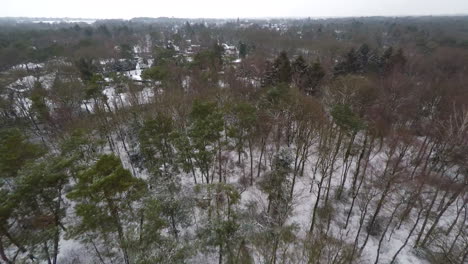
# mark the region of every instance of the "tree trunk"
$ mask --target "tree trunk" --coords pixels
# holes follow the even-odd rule
[[[312,216],[311,225],[309,230],[309,234],[312,235],[314,230],[314,227],[316,219],[316,212],[319,204],[321,192],[322,190],[323,180],[324,182],[325,177],[322,175],[321,179],[318,185],[318,191],[316,200],[313,211]]]
[[[448,229],[447,230],[445,234],[448,235],[449,235],[458,221],[459,217],[460,217],[461,213],[466,206],[466,204],[462,205],[464,206],[461,206],[459,210],[457,210],[457,215],[455,219]]]
[[[339,150],[340,149],[343,136],[342,132],[340,129],[338,136],[338,141],[337,141],[335,150],[333,154],[330,166],[329,165],[330,169],[328,183],[328,187],[326,193],[325,200],[324,205],[325,203],[325,208],[328,204],[331,187],[331,182],[333,175],[334,170],[334,166]]]
[[[340,200],[342,193],[343,192],[345,183],[346,183],[349,166],[347,165],[348,163],[348,159],[350,155],[350,152],[356,136],[356,132],[354,132],[347,147],[343,162],[343,166],[344,170],[343,171],[342,180],[340,186],[338,190],[338,194],[337,199]],[[367,137],[367,132],[366,134],[366,139]]]
[[[448,255],[452,254],[453,249],[455,246],[458,239],[465,231],[465,222],[466,224],[468,214],[467,213],[468,210],[465,208],[464,218],[461,224],[460,225],[459,231],[455,237],[454,241],[452,242],[448,252]]]
[[[393,210],[391,215],[380,239],[378,244],[377,255],[376,259],[374,263],[374,264],[378,264],[379,259],[380,255],[380,251],[381,249],[382,243],[387,232],[399,207],[400,207],[402,203],[400,203],[402,202],[398,203],[394,210]]]
[[[429,207],[427,210],[425,218],[419,234],[415,242],[414,247],[415,248],[417,248],[419,246],[419,242],[425,230],[425,228],[429,219],[430,214],[439,192],[439,189],[437,189],[432,199]]]
[[[266,144],[266,140],[263,138],[262,137],[261,144],[261,150],[258,164],[257,177],[258,178],[260,176],[261,168],[262,159],[264,154]]]
[[[352,190],[353,196],[352,203],[347,216],[346,223],[344,228],[345,230],[348,226],[350,217],[352,213],[354,207],[355,201],[358,195],[365,178],[367,170],[368,164],[372,150],[373,146],[374,138],[373,136],[369,145],[369,148],[366,155],[365,156],[365,160],[364,167],[362,173],[361,179],[357,188],[357,191],[353,186]],[[361,161],[358,161],[358,167],[354,175],[355,180],[354,181],[356,182],[358,179]],[[364,144],[363,149],[361,154],[365,154],[366,148]],[[355,183],[353,183],[353,185],[355,185]]]
[[[367,199],[363,209],[362,209],[359,223],[359,227],[356,235],[351,254],[349,264],[353,263],[353,260],[356,252],[356,248],[358,247],[359,242],[359,238],[362,228],[364,224],[365,216],[367,215],[368,207],[371,201],[372,201],[372,197],[368,198],[370,199]]]
[[[408,243],[409,240],[416,228],[420,220],[420,217],[423,210],[423,208],[421,208],[417,216],[417,219],[411,230],[404,243],[398,250],[393,257],[390,263],[390,264],[394,264],[396,259],[399,254]]]
[[[119,239],[119,244],[121,248],[123,255],[125,264],[130,264],[129,258],[126,245],[125,244],[124,234],[122,225],[120,221],[120,217],[117,209],[111,199],[107,198],[107,203],[108,205],[116,227]]]
[[[1,237],[0,238],[0,259],[6,263],[7,264],[13,264],[13,262],[9,260],[5,253],[5,251]]]
[[[252,143],[250,138],[248,141],[249,152],[250,162],[250,184],[252,187],[253,183],[253,156]]]
[[[460,192],[455,192],[450,198],[449,200],[442,209],[437,216],[434,222],[427,233],[421,244],[421,246],[423,246],[424,247],[428,240],[430,236],[439,222],[442,216],[451,204],[455,201],[458,196]]]

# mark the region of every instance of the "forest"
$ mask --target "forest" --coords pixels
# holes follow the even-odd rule
[[[145,18],[80,21],[0,18],[0,263],[97,264],[209,263],[228,264],[351,264],[355,263],[384,264],[464,264],[468,259],[468,16],[439,17],[389,17],[306,19],[201,19]]]

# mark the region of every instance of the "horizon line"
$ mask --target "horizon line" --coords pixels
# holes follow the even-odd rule
[[[128,21],[134,19],[177,19],[198,20],[202,19],[213,20],[221,20],[254,19],[287,19],[291,20],[312,19],[329,19],[352,18],[397,18],[420,17],[459,17],[468,16],[468,13],[461,13],[457,14],[412,14],[390,15],[360,15],[338,16],[270,16],[248,17],[241,17],[243,16],[235,17],[188,17],[166,16],[151,17],[147,16],[139,16],[128,18],[117,17],[113,18],[102,18],[80,17],[55,17],[33,16],[0,16],[0,19],[67,19],[71,19],[94,20],[96,21],[101,20],[126,20]]]

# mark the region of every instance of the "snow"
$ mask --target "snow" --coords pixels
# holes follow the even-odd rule
[[[310,225],[313,207],[317,198],[317,184],[312,182],[312,173],[317,160],[317,146],[313,145],[306,164],[305,175],[296,177],[293,199],[294,209],[286,224],[295,225],[299,228],[296,233],[299,241],[304,241],[307,237]],[[334,208],[335,213],[332,219],[329,234],[347,244],[352,245],[357,234],[360,217],[359,206],[357,201],[347,229],[343,229],[350,203],[348,195],[342,194],[348,201],[335,201],[332,194],[330,201]],[[414,223],[414,217],[410,217],[410,221],[405,222],[400,229],[395,229],[395,223],[390,226],[380,250],[379,263],[389,263],[406,239]],[[241,191],[240,207],[246,209],[248,204],[255,203],[261,209],[267,208],[268,196],[254,184]],[[237,159],[235,151],[223,151],[222,155],[228,157],[227,172],[227,183],[238,186],[241,177],[246,175],[248,169],[235,164]],[[430,264],[426,261],[418,257],[412,247],[421,222],[409,242],[398,256],[398,263],[421,264]],[[134,175],[140,178],[148,178],[147,173],[134,168],[120,138],[115,136],[116,147],[114,151],[119,155],[125,168],[131,170]],[[376,260],[379,237],[370,236],[367,245],[357,263],[372,264]],[[370,157],[369,175],[382,173],[385,166],[386,156],[385,151],[375,152]],[[62,240],[60,245],[61,249],[60,257],[64,257],[74,253],[74,249],[79,252],[80,244],[72,240]],[[217,259],[214,253],[198,253],[190,259],[190,263],[215,263]],[[192,192],[195,186],[191,174],[180,173],[179,177],[185,194]],[[387,199],[381,212],[380,216],[389,216],[398,199],[398,195],[393,195]],[[338,160],[338,164],[332,178],[332,189],[335,190],[340,184],[340,179],[343,164]],[[194,233],[198,224],[202,219],[199,210],[194,207],[193,225],[183,232],[189,234]],[[120,96],[125,101],[128,95],[122,94],[118,95],[114,88],[108,87],[104,91],[111,102]],[[381,195],[375,192],[368,213],[368,218],[375,209],[375,203]],[[151,97],[154,93],[150,88],[146,88],[141,91],[142,97]],[[360,234],[358,248],[362,245],[366,232],[364,226]],[[257,263],[265,263],[261,255],[256,252],[252,252]],[[266,156],[270,158],[273,146],[267,146]],[[260,153],[253,151],[254,159],[258,159]],[[447,220],[452,220],[454,215],[452,210]],[[249,159],[248,154],[243,154],[243,159]],[[319,171],[315,182],[321,177]],[[350,175],[355,168],[351,167]],[[253,170],[257,171],[257,163]],[[445,225],[451,221],[447,222],[440,225]],[[294,149],[295,145],[290,147]],[[311,192],[312,183],[313,187]]]
[[[44,23],[51,24],[68,23],[83,23],[92,24],[97,21],[93,19],[59,19],[57,20],[36,20],[32,22],[35,23]]]
[[[33,70],[40,69],[44,67],[44,63],[36,63],[28,62],[30,63],[16,65],[10,68],[13,70]]]
[[[51,88],[55,79],[55,73],[49,73],[49,74],[41,76],[38,78],[34,76],[31,75],[19,78],[14,82],[7,85],[7,88],[13,90],[17,92],[25,92],[32,89],[33,88],[36,81],[40,82],[43,88],[47,89]]]
[[[125,72],[126,76],[132,79],[133,80],[140,81],[142,80],[141,73],[142,75],[142,71],[138,66],[140,65],[137,65],[137,69],[135,70]]]
[[[302,241],[306,239],[309,232],[314,205],[317,199],[317,181],[322,175],[318,172],[315,181],[312,180],[312,173],[317,160],[317,146],[313,145],[306,163],[305,175],[296,177],[293,199],[294,208],[286,224],[299,226],[297,232],[298,240]],[[329,234],[347,244],[353,244],[358,232],[360,222],[359,201],[356,202],[348,227],[343,230],[350,205],[350,197],[343,193],[345,201],[335,201],[331,194],[330,202],[333,206],[335,214],[332,219]],[[107,84],[103,92],[112,111],[132,106],[134,103],[141,104],[151,103],[156,95],[163,90],[143,86],[139,87],[139,91],[132,93],[128,92],[128,87],[116,87],[111,84],[112,78],[104,77]],[[388,263],[403,244],[415,222],[416,209],[411,216],[398,230],[395,223],[391,224],[380,249],[380,263]],[[45,89],[51,89],[55,77],[55,72],[38,77],[31,75],[20,78],[6,86],[17,94],[24,93],[33,88],[36,81],[40,82]],[[255,203],[261,208],[267,208],[268,196],[254,184],[241,191],[240,207],[245,209],[250,203]],[[121,159],[124,167],[132,171],[134,175],[140,178],[148,178],[147,172],[138,170],[131,164],[129,155],[123,145],[128,139],[122,139],[114,134],[116,145],[114,150]],[[399,263],[427,264],[428,262],[417,256],[413,248],[415,238],[423,223],[419,223],[408,244],[401,252],[398,257]],[[150,40],[147,39],[147,47],[134,46],[133,49],[136,54],[137,64],[135,70],[122,73],[133,81],[142,81],[141,75],[144,68],[153,63],[154,59],[148,59],[148,65],[144,64],[139,54],[150,50]],[[64,262],[67,257],[85,252],[84,246],[77,241],[61,238],[60,247],[59,263]],[[241,168],[232,162],[238,159],[233,151],[226,151],[222,154],[228,156],[233,168],[229,170],[227,179],[228,183],[238,186],[240,178],[245,175],[249,168]],[[368,175],[381,175],[388,157],[384,150],[372,153],[368,168]],[[375,262],[380,237],[369,236],[369,239],[358,263],[371,264]],[[398,200],[405,190],[403,188],[387,198],[379,216],[389,216]],[[22,96],[14,95],[14,106],[16,111],[26,116],[32,104],[31,100]],[[343,163],[339,158],[331,179],[332,191],[336,190],[340,184]],[[203,254],[199,253],[190,260],[191,263],[214,263],[217,259],[214,254]],[[448,226],[455,218],[456,203],[448,209],[438,226]],[[195,185],[190,174],[186,175],[183,173],[179,176],[184,189],[193,191]],[[27,63],[16,66],[12,69],[43,69],[44,64]],[[81,109],[94,112],[96,101],[92,99],[81,103]],[[376,191],[370,204],[366,222],[375,209],[375,204],[381,195]],[[241,78],[239,79],[258,87],[261,82],[251,78]],[[186,76],[182,81],[182,85],[186,91],[190,86],[190,77]],[[358,238],[360,247],[367,233],[364,226]],[[264,262],[259,254],[254,253],[258,264]],[[225,88],[228,84],[220,80],[217,85],[221,88]],[[230,46],[224,43],[223,47],[227,50],[235,50],[235,46]],[[189,234],[196,229],[197,222],[195,226],[183,231]],[[111,60],[99,60],[100,64],[105,65]],[[348,175],[352,175],[355,169],[352,164]],[[253,156],[258,159],[259,153],[254,150]],[[275,24],[273,28],[280,31],[280,26]],[[233,61],[235,63],[243,62],[240,58]],[[192,57],[186,57],[187,61],[193,61]],[[193,219],[199,219],[196,212]],[[3,98],[7,99],[7,95],[1,94]],[[255,163],[254,172],[258,171]],[[336,29],[335,33],[343,33]],[[345,186],[349,189],[349,181]],[[52,102],[46,102],[50,107]],[[192,48],[200,45],[191,45]],[[179,51],[178,46],[173,47]],[[68,218],[74,216],[70,213]],[[111,152],[109,147],[106,152]],[[245,153],[244,158],[249,158]],[[273,147],[267,146],[267,150]]]
[[[296,224],[299,228],[297,234],[300,239],[306,239],[309,230],[313,208],[316,200],[317,188],[315,183],[311,193],[312,176],[311,173],[317,157],[312,154],[306,166],[308,173],[301,177],[297,176],[293,198],[294,209],[292,214],[287,221],[287,224]],[[343,229],[350,203],[350,202],[343,203],[332,199],[331,202],[335,209],[336,214],[333,218],[329,233],[337,238],[341,238],[346,243],[353,244],[358,230],[360,216],[358,205],[355,206],[349,225],[347,229]],[[416,212],[412,212],[414,217],[410,217],[410,221],[405,222],[400,229],[396,229],[395,223],[391,224],[384,239],[380,250],[379,263],[389,263],[395,254],[403,244],[407,237],[414,223]],[[420,221],[418,227],[413,233],[409,242],[406,246],[400,253],[397,258],[400,263],[429,264],[428,262],[416,255],[413,249],[413,245],[422,221]],[[254,201],[262,207],[266,208],[267,197],[256,186],[252,186],[242,193],[241,200],[241,204],[244,206]],[[365,264],[374,262],[377,256],[377,250],[380,237],[375,237],[370,236],[359,262]],[[371,157],[370,166],[370,170],[376,170],[368,173],[375,173],[382,172],[384,165],[384,154],[380,152]],[[388,198],[379,216],[389,216],[396,203],[398,197],[393,196]],[[332,178],[332,184],[334,190],[340,185],[341,167],[338,167]],[[369,207],[367,218],[375,211],[375,203],[381,195],[375,195],[373,201]],[[360,233],[359,247],[361,246],[366,235],[366,231],[364,226]],[[451,217],[446,218],[446,222],[438,224],[447,226],[453,219],[454,212]]]

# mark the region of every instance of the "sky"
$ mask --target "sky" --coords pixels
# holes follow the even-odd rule
[[[285,17],[337,17],[360,16],[396,16],[419,15],[455,15],[468,14],[468,0],[133,0],[4,0],[0,0],[0,17],[60,17],[83,18],[114,18],[155,17],[206,18],[238,18]]]

